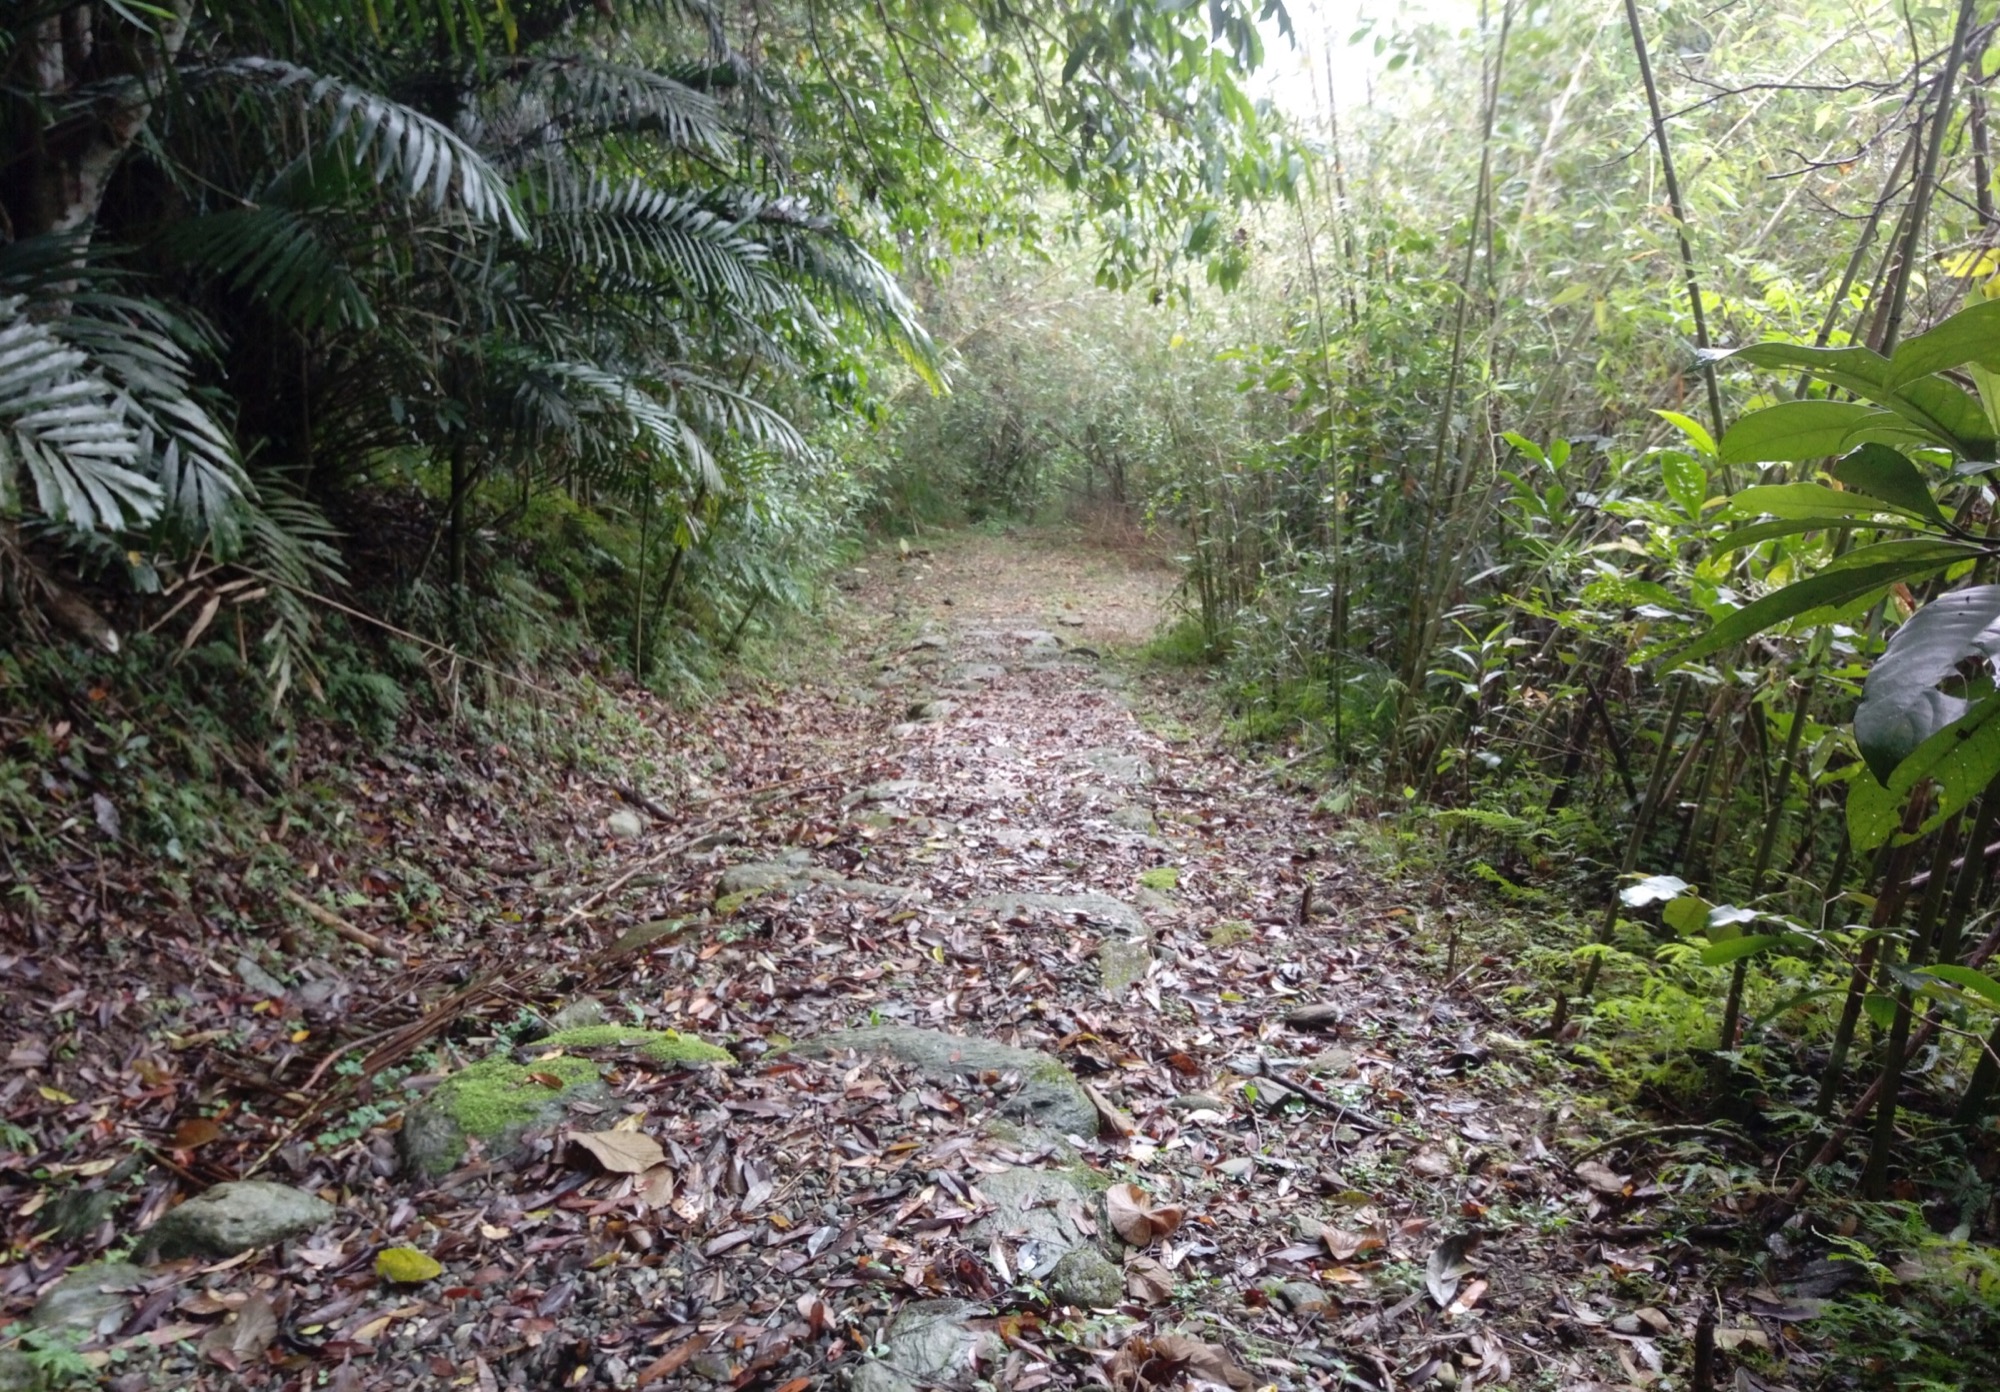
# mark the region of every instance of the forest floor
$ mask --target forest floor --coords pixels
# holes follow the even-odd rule
[[[841,574],[827,632],[799,642],[792,681],[755,684],[692,714],[632,693],[626,778],[541,768],[503,743],[441,755],[450,731],[349,762],[354,837],[321,853],[276,830],[298,876],[274,893],[246,866],[219,891],[238,917],[196,910],[202,896],[72,860],[40,878],[41,915],[0,938],[0,1209],[8,1226],[0,1327],[40,1306],[39,1329],[0,1361],[0,1387],[99,1378],[113,1387],[820,1388],[1162,1386],[1593,1389],[1683,1385],[1710,1260],[1649,1174],[1666,1141],[1600,1145],[1616,1116],[1577,1099],[1566,1064],[1509,1030],[1507,961],[1461,953],[1436,907],[1372,872],[1346,830],[1227,747],[1189,680],[1137,660],[1164,615],[1174,576],[1156,557],[1053,538],[964,535],[873,555]],[[165,1245],[174,1259],[105,1267],[210,1184],[254,1178],[324,1200],[236,1256],[199,1233]],[[493,1055],[492,1079],[538,1097],[525,1126],[412,1169],[465,1067]],[[1779,1291],[1735,1291],[1718,1340],[1739,1387],[1781,1387],[1796,1312]],[[715,1062],[665,1062],[691,1035],[727,1048]]]

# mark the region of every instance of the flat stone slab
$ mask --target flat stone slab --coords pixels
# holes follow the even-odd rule
[[[274,1244],[320,1226],[335,1217],[336,1208],[317,1196],[285,1185],[263,1181],[236,1181],[219,1184],[165,1214],[145,1235],[141,1247],[166,1259],[201,1255],[223,1257]]]
[[[893,1058],[915,1068],[934,1081],[992,1072],[1017,1074],[1023,1082],[1019,1090],[1001,1106],[1003,1114],[1059,1135],[1095,1136],[1099,1127],[1096,1109],[1077,1080],[1061,1062],[1048,1054],[1011,1047],[996,1042],[902,1025],[882,1025],[831,1032],[793,1045],[793,1051],[811,1058],[850,1051]]]
[[[1084,764],[1113,783],[1135,785],[1145,782],[1148,777],[1147,765],[1140,756],[1125,749],[1109,746],[1084,751],[1079,757]]]
[[[39,1297],[29,1321],[37,1329],[65,1329],[74,1331],[84,1340],[115,1331],[130,1312],[132,1301],[129,1291],[142,1283],[147,1275],[141,1267],[125,1262],[105,1261],[74,1268]]]
[[[979,1179],[979,1191],[994,1204],[994,1211],[970,1228],[968,1236],[982,1242],[997,1238],[1008,1241],[1019,1273],[1040,1280],[1056,1270],[1070,1252],[1093,1245],[1087,1226],[1101,1228],[1095,1199],[1072,1174],[1064,1170],[1015,1167]]]
[[[789,858],[779,861],[746,863],[726,869],[718,881],[717,902],[764,892],[796,892],[815,885],[825,886],[837,892],[863,898],[890,900],[906,898],[919,899],[926,897],[927,892],[919,888],[896,886],[849,878],[817,866]]]
[[[858,1365],[848,1376],[850,1392],[901,1392],[919,1386],[970,1384],[981,1363],[993,1361],[1005,1352],[1005,1346],[995,1331],[976,1327],[973,1321],[993,1315],[993,1308],[958,1299],[917,1301],[898,1311],[882,1332],[879,1344],[883,1356]]]
[[[1008,668],[996,663],[970,662],[961,665],[954,670],[952,678],[955,683],[982,684],[1004,679],[1008,673]]]
[[[1150,931],[1144,919],[1133,907],[1107,895],[1092,893],[1069,895],[1026,892],[1015,892],[985,896],[971,901],[971,907],[996,910],[1006,918],[1029,917],[1043,913],[1067,919],[1084,918],[1107,923],[1127,937],[1147,937]]]

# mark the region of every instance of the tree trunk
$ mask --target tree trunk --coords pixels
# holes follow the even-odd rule
[[[28,86],[33,98],[58,117],[34,132],[33,147],[23,153],[13,179],[0,187],[0,213],[7,225],[3,230],[13,241],[46,234],[81,233],[87,240],[114,172],[145,126],[161,80],[177,56],[187,31],[191,0],[172,0],[153,28],[144,27],[100,4],[75,4],[28,30],[8,76]],[[90,104],[65,111],[86,86],[98,94]]]

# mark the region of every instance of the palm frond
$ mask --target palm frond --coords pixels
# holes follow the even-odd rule
[[[0,299],[0,507],[17,507],[17,475],[24,470],[33,483],[40,512],[79,531],[117,530],[157,518],[163,502],[160,486],[135,468],[147,450],[120,391],[92,368],[88,355],[27,315],[23,296]]]
[[[367,168],[377,186],[394,187],[405,197],[442,211],[456,204],[475,220],[499,225],[516,238],[526,238],[528,231],[506,180],[477,150],[450,128],[411,107],[333,76],[268,57],[239,57],[203,70],[204,75],[236,80],[276,93],[297,93],[307,109],[315,109],[329,122],[322,138],[327,149],[341,153],[357,167]]]
[[[512,100],[532,102],[544,117],[533,125],[571,140],[612,135],[651,135],[675,148],[725,160],[731,153],[721,105],[713,98],[656,69],[576,53],[529,58],[517,65]]]
[[[380,322],[375,308],[341,252],[330,243],[320,218],[311,212],[282,207],[243,208],[189,219],[170,228],[163,241],[176,255],[215,274],[235,289],[252,295],[280,319],[302,330],[343,328],[370,330]]]
[[[547,212],[537,223],[546,247],[576,265],[588,266],[635,287],[661,289],[665,282],[697,297],[727,300],[734,311],[758,313],[781,304],[782,294],[769,270],[769,252],[699,197],[656,189],[636,179],[620,184],[595,179],[575,186],[547,185]]]
[[[808,291],[827,295],[840,309],[853,313],[890,340],[911,367],[934,390],[943,390],[942,357],[894,275],[832,220],[811,215],[794,200],[750,197],[742,207],[742,225],[753,233],[775,263],[786,270]]]

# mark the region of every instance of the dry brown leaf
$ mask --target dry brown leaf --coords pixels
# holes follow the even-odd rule
[[[1630,1181],[1629,1177],[1618,1174],[1602,1163],[1593,1160],[1583,1162],[1574,1167],[1577,1175],[1592,1189],[1600,1193],[1616,1196],[1623,1194]]]
[[[1432,1178],[1445,1178],[1455,1173],[1456,1166],[1450,1157],[1441,1151],[1429,1148],[1424,1148],[1415,1153],[1408,1162],[1408,1167],[1417,1173]]]
[[[671,1375],[692,1359],[706,1341],[697,1335],[687,1339],[652,1362],[639,1372],[636,1382],[636,1386],[643,1387]]]
[[[170,1144],[174,1149],[191,1150],[210,1143],[221,1135],[221,1126],[211,1118],[185,1118],[177,1125]]]
[[[275,1340],[279,1331],[277,1317],[269,1301],[261,1295],[252,1294],[239,1306],[233,1319],[210,1329],[200,1342],[200,1350],[208,1359],[233,1372],[241,1371],[244,1366],[259,1360]]]
[[[1098,1113],[1101,1133],[1123,1138],[1131,1137],[1137,1133],[1137,1126],[1133,1119],[1093,1086],[1085,1084],[1083,1089]]]
[[[1222,1346],[1180,1335],[1162,1335],[1150,1340],[1155,1357],[1180,1366],[1190,1375],[1201,1380],[1226,1386],[1241,1392],[1247,1392],[1256,1386],[1254,1378],[1234,1361]]]
[[[1148,1305],[1158,1305],[1171,1298],[1176,1284],[1173,1274],[1164,1264],[1150,1257],[1137,1256],[1127,1263],[1125,1270],[1127,1295]]]
[[[1447,1312],[1455,1315],[1465,1313],[1474,1308],[1487,1290],[1489,1284],[1483,1279],[1475,1279],[1463,1288],[1447,1308]]]
[[[1381,1235],[1370,1233],[1357,1233],[1326,1226],[1321,1229],[1321,1240],[1330,1256],[1337,1261],[1345,1261],[1363,1253],[1380,1249],[1385,1245]]]
[[[571,1132],[569,1139],[592,1154],[604,1169],[612,1173],[641,1174],[664,1164],[665,1154],[658,1142],[646,1135],[632,1132],[610,1130],[593,1132]]]
[[[673,1173],[665,1164],[659,1164],[645,1170],[639,1177],[636,1193],[649,1208],[663,1207],[671,1202],[675,1194],[675,1185]]]
[[[1113,1228],[1124,1241],[1136,1247],[1146,1247],[1159,1238],[1170,1235],[1179,1228],[1185,1217],[1185,1209],[1178,1205],[1154,1205],[1145,1192],[1127,1182],[1112,1186],[1106,1195],[1106,1211]]]

